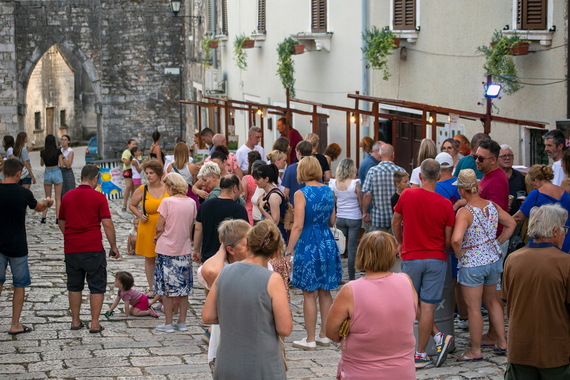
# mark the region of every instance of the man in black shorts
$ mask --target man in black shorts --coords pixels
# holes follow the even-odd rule
[[[37,201],[30,190],[18,185],[23,165],[18,159],[6,159],[4,163],[4,179],[0,187],[0,294],[2,290],[6,278],[6,270],[9,263],[12,275],[14,288],[12,317],[11,326],[7,334],[14,335],[30,332],[33,328],[21,324],[20,319],[25,293],[25,287],[30,285],[31,281],[28,263],[28,251],[25,220],[27,207],[40,212],[53,205],[53,200],[48,198],[41,202]]]
[[[107,201],[105,195],[94,190],[98,183],[99,168],[92,164],[88,164],[82,168],[81,177],[81,185],[67,193],[60,206],[59,228],[64,233],[64,247],[67,278],[67,288],[69,292],[69,300],[72,316],[71,330],[79,330],[85,326],[79,317],[84,284],[86,279],[90,292],[90,302],[91,314],[90,333],[98,333],[104,329],[99,322],[100,315],[107,283],[106,258],[102,242],[101,223],[110,244],[110,257],[117,259],[121,257],[116,244],[115,231]]]

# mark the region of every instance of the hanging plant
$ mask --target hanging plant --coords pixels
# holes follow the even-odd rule
[[[295,91],[294,86],[295,82],[294,75],[294,63],[292,56],[294,53],[294,45],[298,45],[297,41],[290,37],[289,37],[279,43],[277,48],[278,56],[278,64],[277,75],[280,77],[283,87],[290,90],[291,97],[295,97]]]
[[[487,75],[492,75],[494,82],[502,83],[504,93],[508,94],[512,94],[523,88],[518,79],[516,67],[512,57],[513,50],[520,45],[528,44],[528,41],[522,39],[516,35],[507,37],[503,35],[501,31],[497,30],[493,34],[491,42],[489,46],[484,45],[477,48],[477,51],[483,53],[486,59],[483,67]]]
[[[234,42],[234,57],[236,64],[240,70],[247,70],[247,55],[244,48],[244,42],[249,41],[249,39],[244,35],[246,34],[236,35]]]
[[[393,49],[398,48],[395,44],[396,39],[396,35],[387,28],[381,30],[374,26],[373,26],[361,34],[365,42],[365,47],[361,49],[364,53],[364,57],[368,62],[369,66],[374,69],[382,71],[384,80],[388,80],[390,76],[387,63],[387,57],[392,54]]]
[[[203,61],[204,64],[209,64],[212,58],[211,48],[217,48],[217,46],[218,40],[208,37],[206,37],[202,40],[201,45],[204,54]]]

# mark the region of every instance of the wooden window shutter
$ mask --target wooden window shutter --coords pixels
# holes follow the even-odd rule
[[[213,4],[212,4],[214,0],[207,0],[206,7],[207,5],[206,14],[206,33],[208,34],[212,34],[213,30]]]
[[[416,0],[393,0],[393,7],[394,5],[393,13],[394,17],[393,22],[393,26],[395,30],[414,30],[416,27]]]
[[[227,8],[227,0],[222,0],[221,5],[222,10],[221,8],[222,27],[221,34],[225,36],[229,35],[228,34],[228,27]]]
[[[265,34],[266,32],[266,0],[258,0],[258,13],[257,28],[257,32]]]
[[[311,0],[311,31],[314,33],[323,33],[327,32],[327,13],[326,0]]]
[[[517,29],[528,30],[543,30],[547,29],[547,22],[546,18],[547,12],[547,0],[517,0]]]

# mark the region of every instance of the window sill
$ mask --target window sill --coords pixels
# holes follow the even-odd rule
[[[301,32],[296,34],[292,34],[291,37],[295,38],[300,42],[304,44],[307,51],[320,51],[324,49],[329,53],[331,49],[331,43],[330,43],[333,33],[333,32],[316,33],[308,32]]]
[[[44,133],[45,131],[45,129],[34,129],[33,133]]]
[[[392,30],[392,31],[396,36],[396,37],[406,41],[410,43],[416,43],[417,40],[419,36],[419,30]]]
[[[553,33],[555,33],[548,30],[505,30],[501,32],[506,36],[512,36],[516,35],[524,39],[531,41],[539,41],[540,45],[544,46],[548,46],[552,45]]]
[[[266,33],[262,33],[256,31],[251,33],[250,38],[255,41],[265,41],[266,39]]]

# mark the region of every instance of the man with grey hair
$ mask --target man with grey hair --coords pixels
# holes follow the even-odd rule
[[[262,131],[260,127],[254,126],[249,129],[248,134],[248,138],[245,144],[240,147],[236,152],[236,156],[240,167],[243,172],[246,172],[248,169],[248,153],[254,150],[258,151],[261,155],[262,161],[267,161],[264,149],[260,144],[262,137]]]
[[[402,272],[406,273],[411,278],[419,298],[420,304],[418,310],[418,343],[415,358],[416,368],[423,368],[432,362],[425,352],[431,334],[436,345],[436,357],[433,362],[438,367],[445,361],[453,336],[440,331],[434,322],[435,306],[441,302],[447,269],[447,259],[446,248],[450,248],[450,241],[455,221],[455,214],[450,200],[435,192],[437,182],[440,176],[440,164],[435,159],[425,159],[420,166],[421,170],[420,177],[422,187],[406,189],[401,195],[398,202],[394,208],[392,227],[395,237],[400,246],[400,253],[402,261]]]
[[[544,141],[545,150],[547,153],[549,158],[553,160],[552,169],[553,169],[554,177],[551,182],[555,185],[560,186],[561,182],[566,176],[563,170],[561,165],[564,152],[566,145],[566,139],[563,132],[559,130],[555,129],[548,132],[542,137]]]
[[[387,232],[391,231],[391,223],[393,211],[391,207],[391,196],[396,192],[396,187],[393,181],[393,172],[406,170],[394,164],[393,162],[395,155],[393,147],[389,144],[383,144],[380,149],[380,156],[381,162],[369,170],[362,188],[362,192],[364,196],[361,208],[363,216],[363,221],[370,224],[370,230],[381,230]],[[370,204],[372,206],[369,211]]]
[[[510,215],[514,215],[519,210],[519,204],[516,200],[518,195],[526,195],[525,175],[517,170],[513,169],[514,155],[512,148],[506,144],[502,144],[500,147],[500,152],[498,158],[498,164],[505,174],[508,180],[509,188],[509,207],[508,211]]]
[[[555,380],[570,379],[570,255],[560,250],[567,234],[565,223],[569,214],[558,203],[532,208],[529,222],[528,235],[534,239],[526,246],[514,252],[507,257],[504,267],[502,295],[506,302],[507,315],[509,320],[506,380],[525,379],[546,379]]]
[[[381,160],[380,153],[380,149],[384,142],[378,141],[373,144],[371,152],[361,163],[358,170],[358,175],[362,186],[366,178],[368,172],[372,167],[377,165]]]

